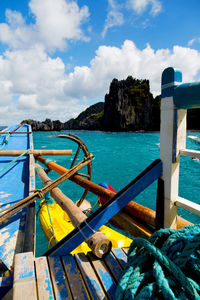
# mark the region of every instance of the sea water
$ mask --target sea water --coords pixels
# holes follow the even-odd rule
[[[94,131],[61,131],[67,134],[72,133],[79,136],[86,144],[89,150],[94,156],[92,172],[92,181],[96,183],[106,182],[114,188],[118,192],[138,175],[151,163],[160,156],[159,150],[160,140],[160,133],[132,132],[121,133]],[[181,157],[180,166],[180,173],[179,196],[200,204],[200,161],[186,157]],[[61,132],[34,132],[34,149],[72,149],[74,155],[77,149],[77,144],[67,139],[56,137],[50,137]],[[156,206],[156,193],[157,183],[155,182],[134,199],[134,201],[155,210]],[[61,190],[71,199],[75,202],[80,198],[84,190],[73,182],[68,180],[60,185]],[[36,228],[36,255],[42,255],[49,247],[48,243],[41,229],[37,215]],[[200,223],[200,217],[185,210],[179,208],[177,213],[184,218],[194,223]],[[70,168],[73,157],[48,157],[66,168]],[[192,149],[200,150],[200,145],[196,144],[187,137],[187,148]],[[93,206],[97,200],[97,196],[89,193],[86,198]],[[54,171],[50,171],[49,177],[54,180],[59,176]],[[37,188],[41,188],[42,184],[36,175],[36,182]],[[87,174],[87,166],[79,172]],[[77,162],[84,157],[82,152]],[[37,200],[37,211],[39,208],[39,204],[40,200]],[[200,132],[195,132],[196,136],[200,137]],[[97,207],[97,206],[94,207],[94,211]]]

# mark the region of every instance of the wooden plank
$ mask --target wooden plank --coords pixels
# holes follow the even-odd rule
[[[127,262],[127,254],[125,254],[123,250],[120,248],[113,248],[112,251],[120,265],[121,265],[122,269],[125,269]]]
[[[106,203],[102,206],[94,213],[87,218],[87,222],[82,222],[79,227],[79,230],[77,227],[69,234],[44,254],[48,256],[51,255],[64,255],[68,254],[84,241],[87,237],[88,238],[97,230],[108,221],[117,213],[129,202],[132,200],[146,188],[162,175],[162,163],[159,159],[156,160],[149,166],[131,182],[123,189],[113,197],[110,201]]]
[[[64,211],[66,212],[74,227],[78,226],[81,223],[87,220],[87,217],[82,211],[73,201],[63,194],[61,190],[57,187],[52,189],[50,193],[53,198]],[[84,241],[86,242],[88,246],[95,255],[100,258],[111,250],[112,244],[108,237],[102,232],[100,231],[96,231],[98,232],[94,232],[92,236]],[[43,168],[39,167],[38,169],[39,164],[36,164],[37,169],[37,173],[40,179],[45,186],[48,186],[54,182],[47,176],[47,175]],[[83,160],[83,164],[84,166],[84,162]],[[61,177],[64,176],[63,174]]]
[[[53,284],[55,298],[56,300],[71,299],[70,296],[70,292],[68,288],[68,285],[64,270],[63,271],[62,265],[60,259],[61,258],[57,256],[55,257],[48,257],[49,267],[52,280],[52,286]]]
[[[35,208],[35,201],[28,206],[26,221],[24,243],[22,252],[28,252],[33,251],[31,252],[35,253],[35,213],[36,215]],[[31,155],[29,155],[29,196],[33,194],[33,192],[35,189],[35,170],[34,168],[35,164],[34,157],[31,153]],[[29,149],[33,149],[33,138],[32,133],[29,137]],[[29,124],[29,129],[31,133],[32,131],[31,126]]]
[[[127,247],[123,247],[122,250],[127,254],[128,254],[129,248]]]
[[[35,149],[35,150],[32,149],[26,153],[25,156],[32,154],[35,156],[43,155],[50,156],[72,156],[72,150],[38,150]],[[25,150],[0,150],[0,156],[18,156],[24,153]]]
[[[63,256],[62,259],[64,266],[65,271],[67,276],[69,285],[72,295],[74,299],[87,300],[88,298],[87,293],[84,287],[83,282],[81,279],[81,277],[75,261],[72,255],[66,255],[68,256]]]
[[[183,149],[185,150],[181,150],[179,151],[180,155],[189,157],[193,158],[197,158],[200,159],[200,151],[188,149]]]
[[[50,300],[54,299],[53,289],[52,287],[51,280],[48,268],[47,259],[46,257],[37,257],[39,258],[35,258],[36,276],[37,280],[38,296],[39,300],[46,300],[46,299]]]
[[[200,106],[200,83],[198,82],[194,82],[192,83],[186,83],[182,84],[175,88],[174,93],[174,101],[175,105],[179,108],[190,109],[199,108]]]
[[[82,275],[82,277],[83,277],[88,290],[91,298],[94,299],[105,299],[105,293],[101,285],[95,272],[86,255],[82,253],[79,253],[74,256],[76,260]]]
[[[22,199],[28,195],[29,178],[28,169],[28,157],[23,157],[15,163],[11,165],[1,172],[1,182],[0,195],[1,209],[9,208],[12,204],[17,202],[20,199]],[[11,218],[4,226],[0,226],[0,257],[4,262],[7,267],[13,266],[14,262],[14,254],[23,252],[24,237],[26,214],[27,210],[23,209],[16,215]],[[6,144],[4,149],[27,149],[29,146],[29,136],[21,136],[11,135],[8,144]],[[12,159],[7,157],[0,157],[0,162],[1,168],[6,166]],[[20,129],[26,130],[29,128],[25,125]],[[12,125],[10,129],[14,128]]]
[[[121,277],[122,273],[122,268],[118,261],[116,259],[113,253],[111,252],[110,251],[109,255],[106,256],[104,260],[106,264],[110,270],[110,271],[112,275],[115,280],[115,281],[117,285]]]
[[[183,208],[196,214],[200,216],[200,205],[188,200],[181,197],[180,198],[179,196],[175,202],[176,205]]]
[[[110,272],[105,263],[102,259],[97,259],[91,252],[87,254],[98,276],[105,291],[110,299],[114,299],[114,297],[117,286]]]
[[[13,296],[13,300],[25,300],[30,299],[32,300],[37,299],[36,286],[35,276],[34,263],[33,254],[32,252],[28,252],[26,253],[22,253],[15,255],[14,272]]]
[[[162,178],[164,182],[164,227],[166,228],[170,227],[176,229],[177,225],[177,207],[175,204],[176,199],[178,196],[179,172],[179,149],[185,149],[186,141],[186,117],[187,111],[184,109],[177,109],[174,103],[175,99],[175,91],[179,88],[180,84],[177,83],[177,81],[182,82],[182,73],[174,68],[168,68],[163,71],[162,78],[162,88],[161,111],[161,118],[160,141],[160,157],[163,163],[163,171]],[[166,84],[171,86],[166,88]]]

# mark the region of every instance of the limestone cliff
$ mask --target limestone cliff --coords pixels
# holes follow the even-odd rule
[[[91,106],[81,113],[76,119],[72,119],[65,123],[64,124],[64,129],[75,129],[94,130],[103,130],[102,122],[102,118],[104,113],[104,104],[103,102],[99,102]]]
[[[78,130],[82,129],[87,130],[123,131],[150,130],[159,130],[160,122],[160,97],[153,98],[153,96],[150,92],[149,84],[149,80],[138,80],[130,76],[125,80],[118,81],[116,78],[111,82],[109,92],[105,97],[105,102],[99,102],[89,107],[76,118],[63,123],[58,120],[54,121],[47,119],[43,122],[34,121],[32,120],[25,120],[24,122],[31,124],[34,131],[43,130],[41,131],[52,130],[57,131],[65,129],[66,130]]]
[[[117,79],[113,79],[110,86],[109,94],[106,94],[105,99],[104,113],[103,122],[103,126],[105,130],[114,131],[125,131],[148,130],[158,130],[156,122],[153,118],[154,106],[158,106],[157,100],[154,99],[152,94],[150,93],[149,82],[148,80],[138,80],[130,76],[125,80],[118,81]]]

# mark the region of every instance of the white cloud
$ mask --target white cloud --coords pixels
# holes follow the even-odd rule
[[[102,35],[104,38],[108,30],[109,29],[116,26],[120,26],[124,23],[124,19],[123,14],[119,11],[119,7],[118,6],[114,0],[108,0],[109,5],[109,9],[105,23],[104,28],[102,34]]]
[[[128,6],[132,9],[133,9],[135,13],[140,14],[144,13],[147,9],[149,7],[151,7],[150,14],[154,16],[158,14],[162,9],[162,6],[160,1],[158,0],[127,0]]]
[[[1,124],[6,124],[20,121],[26,118],[30,118],[39,120],[43,120],[48,117],[54,120],[59,119],[62,121],[66,121],[73,117],[75,117],[88,106],[92,103],[104,100],[104,95],[108,92],[110,83],[113,78],[124,79],[129,75],[141,79],[150,79],[151,91],[156,95],[160,94],[160,86],[161,74],[164,68],[171,66],[178,68],[183,72],[183,78],[186,83],[195,80],[200,71],[200,52],[193,49],[176,46],[171,49],[162,49],[155,51],[149,44],[142,50],[138,49],[132,41],[126,40],[120,48],[116,47],[101,46],[97,49],[95,57],[91,61],[89,66],[76,66],[72,73],[66,74],[66,67],[60,58],[52,58],[45,52],[43,48],[38,46],[25,51],[19,50],[11,51],[7,51],[4,56],[0,56],[0,116]]]
[[[197,42],[198,43],[200,43],[200,37],[196,38],[191,39],[188,43],[188,46],[192,46],[193,44]]]
[[[91,62],[90,67],[76,67],[73,72],[68,75],[65,87],[65,91],[71,94],[75,97],[79,98],[83,96],[90,98],[103,96],[108,90],[110,82],[113,78],[124,79],[129,75],[131,75],[136,78],[145,79],[143,78],[150,79],[151,91],[157,96],[160,92],[160,81],[162,71],[169,66],[173,66],[182,70],[184,79],[186,81],[190,81],[195,80],[195,77],[200,69],[200,53],[195,50],[178,46],[174,46],[172,50],[166,49],[162,49],[155,51],[148,44],[144,50],[139,50],[133,42],[126,40],[121,48],[104,46],[99,47],[94,58]]]
[[[71,97],[71,95],[65,94],[64,88],[66,81],[65,66],[60,58],[53,59],[48,56],[41,47],[36,46],[36,47],[25,51],[19,50],[11,51],[7,51],[4,57],[0,56],[0,114],[1,124],[14,121],[16,119],[20,121],[26,117],[40,119],[48,117],[48,116],[57,119],[66,120],[75,115],[87,106],[78,103],[79,99]],[[8,113],[5,115],[5,107],[8,107]]]
[[[36,19],[36,26],[39,32],[41,39],[45,44],[49,48],[55,48],[64,49],[66,45],[66,40],[76,39],[74,40],[86,39],[81,29],[81,25],[89,16],[89,11],[87,6],[84,6],[80,9],[75,1],[56,0],[31,0],[29,4],[30,8]]]
[[[35,19],[35,23],[30,24],[26,24],[21,13],[7,9],[6,12],[6,19],[7,23],[0,23],[0,42],[7,44],[10,48],[21,49],[29,48],[36,44],[42,45],[47,51],[53,51],[57,49],[63,50],[67,45],[67,41],[76,40],[83,40],[88,41],[88,37],[85,36],[81,28],[82,23],[86,21],[89,16],[89,11],[87,5],[80,8],[75,1],[61,0],[30,0],[29,5],[30,9]]]

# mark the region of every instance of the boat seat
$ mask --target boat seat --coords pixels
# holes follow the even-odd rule
[[[106,258],[102,259],[96,258],[91,252],[86,255],[83,253],[75,254],[75,255],[40,257],[35,258],[32,252],[22,253],[15,255],[14,274],[13,299],[37,299],[114,299],[116,288],[119,280],[125,267],[127,260],[127,254],[128,248],[118,248],[112,250]]]

